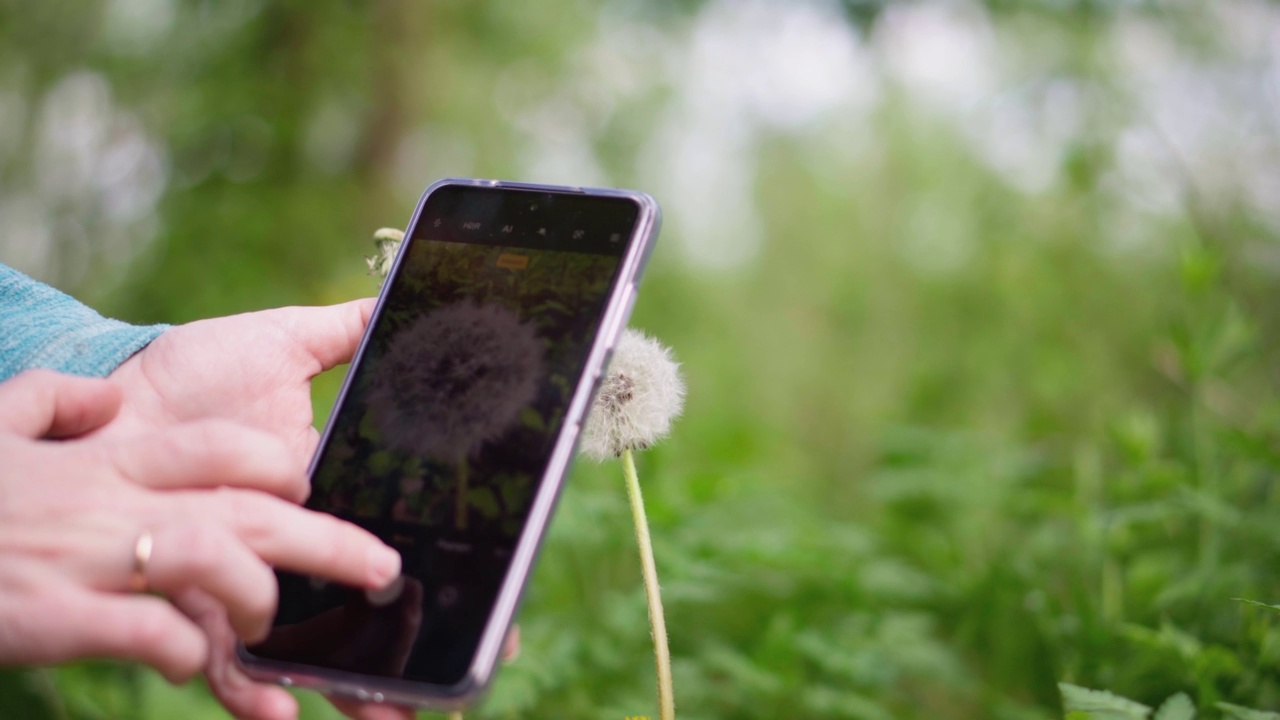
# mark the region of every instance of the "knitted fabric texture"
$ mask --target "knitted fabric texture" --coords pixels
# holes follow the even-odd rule
[[[0,264],[0,382],[28,369],[43,368],[74,375],[105,377],[126,360],[153,340],[169,326],[165,325],[136,326],[104,317],[64,293]]]

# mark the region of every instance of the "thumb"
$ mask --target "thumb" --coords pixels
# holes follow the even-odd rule
[[[6,431],[30,438],[63,438],[81,435],[101,427],[116,416],[122,401],[121,391],[116,385],[104,379],[64,375],[48,370],[30,370],[0,384],[0,431]]]
[[[330,306],[310,307],[290,307],[269,311],[275,320],[281,324],[302,350],[310,355],[319,363],[321,372],[351,360],[360,342],[375,306],[373,297]]]

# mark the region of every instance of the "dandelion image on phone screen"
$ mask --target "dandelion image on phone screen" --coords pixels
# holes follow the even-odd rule
[[[368,394],[369,413],[387,449],[451,464],[455,468],[454,521],[458,530],[467,529],[469,510],[468,459],[485,444],[502,436],[517,421],[520,411],[534,401],[543,372],[543,346],[532,324],[521,322],[514,312],[496,303],[482,305],[466,301],[436,309],[405,327],[392,338]]]
[[[546,452],[560,428],[577,373],[594,331],[594,316],[605,296],[618,259],[608,255],[423,240],[408,254],[394,293],[387,299],[381,332],[372,337],[362,377],[352,388],[344,410],[352,419],[342,423],[316,473],[315,491],[326,507],[357,521],[395,522],[436,530],[445,541],[473,544],[480,538],[515,537],[526,514]],[[509,544],[496,543],[489,550],[504,555]],[[426,539],[407,526],[403,531]]]

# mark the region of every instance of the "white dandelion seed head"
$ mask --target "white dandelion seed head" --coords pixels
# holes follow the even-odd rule
[[[682,411],[686,388],[670,349],[639,331],[627,328],[619,339],[604,379],[594,401],[582,434],[579,451],[599,461],[620,456],[626,450],[640,450],[650,447],[670,432],[672,422]]]
[[[395,243],[397,244],[403,241],[405,232],[396,228],[385,227],[377,230],[373,233],[373,237],[376,243],[380,245],[385,242]]]
[[[375,254],[365,258],[369,270],[369,274],[377,276],[384,281],[389,273],[400,246],[404,238],[404,232],[393,228],[382,228],[374,232]]]
[[[368,408],[385,444],[391,449],[455,464],[473,455],[486,443],[504,435],[523,409],[535,400],[543,375],[544,346],[532,324],[521,322],[514,312],[501,305],[464,302],[433,310],[402,329],[391,339],[368,393]]]

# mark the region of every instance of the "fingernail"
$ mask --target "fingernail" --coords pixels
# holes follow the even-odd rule
[[[371,605],[375,607],[385,607],[395,602],[400,596],[404,590],[405,584],[403,575],[399,575],[393,581],[384,587],[375,589],[369,589],[365,591],[366,598]]]
[[[399,553],[394,549],[384,546],[380,546],[369,551],[369,564],[372,570],[372,579],[377,587],[382,587],[400,575],[401,558]]]

